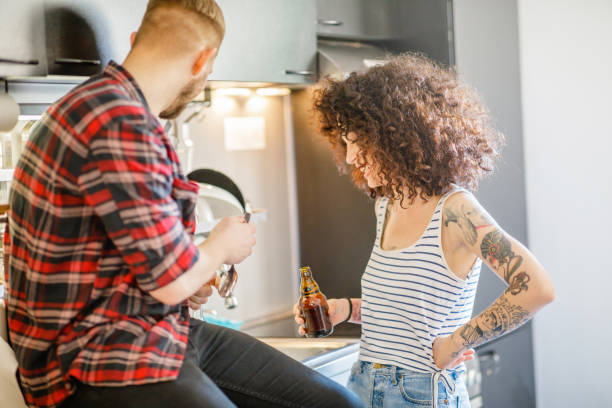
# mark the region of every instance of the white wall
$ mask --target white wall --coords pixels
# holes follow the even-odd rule
[[[612,201],[612,0],[519,0],[519,20],[525,151],[527,181],[528,229],[530,247],[550,272],[556,287],[556,300],[534,323],[534,336],[537,402],[539,408],[612,406],[609,377],[612,364],[612,273],[612,218],[610,214]]]
[[[239,308],[229,311],[224,308],[222,299],[215,293],[206,306],[218,312],[220,316],[240,320],[256,319],[272,314],[289,311],[298,298],[296,282],[297,266],[294,252],[297,246],[291,211],[291,199],[295,200],[294,186],[289,185],[288,177],[294,170],[294,158],[288,159],[287,141],[292,139],[292,134],[287,135],[287,130],[292,128],[291,122],[287,127],[286,121],[292,119],[286,117],[287,105],[282,97],[258,97],[255,103],[248,102],[254,100],[244,97],[225,97],[223,101],[213,96],[213,107],[206,110],[206,116],[202,121],[194,120],[189,123],[189,133],[194,143],[193,168],[212,168],[229,176],[239,187],[246,200],[250,201],[254,207],[267,210],[267,221],[257,223],[257,243],[251,256],[237,267],[239,277],[235,293],[239,301]],[[265,130],[266,146],[264,150],[226,151],[224,140],[224,117],[262,116],[265,120]]]

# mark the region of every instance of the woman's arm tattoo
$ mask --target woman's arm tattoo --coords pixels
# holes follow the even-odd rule
[[[350,299],[350,300],[352,304],[352,312],[351,316],[350,321],[356,323],[361,323],[361,300],[359,299]]]
[[[529,275],[524,271],[518,272],[523,262],[523,257],[514,253],[509,240],[505,238],[503,232],[496,230],[486,234],[482,241],[480,246],[482,257],[500,273],[503,275],[504,279],[509,285],[507,292],[515,295],[528,290],[527,284],[530,280]]]
[[[527,291],[530,278],[526,271],[519,271],[523,262],[523,257],[514,253],[511,243],[497,227],[495,230],[487,233],[483,238],[480,244],[481,258],[487,261],[501,275],[508,284],[507,292],[517,295],[523,291]],[[476,207],[462,204],[445,208],[445,227],[452,223],[456,223],[462,231],[465,241],[474,247],[478,241],[478,230],[496,225],[494,220],[485,212]]]
[[[467,243],[474,246],[477,242],[478,236],[478,229],[484,228],[493,225],[494,221],[489,216],[478,211],[472,207],[467,207],[462,204],[459,208],[455,207],[447,207],[444,211],[445,221],[444,225],[447,227],[450,223],[456,223],[461,230]]]
[[[515,329],[530,319],[530,313],[520,305],[512,304],[504,294],[482,313],[460,329],[459,334],[463,346],[467,348],[474,347],[494,338],[498,337]]]

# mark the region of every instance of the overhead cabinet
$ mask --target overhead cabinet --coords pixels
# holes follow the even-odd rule
[[[21,0],[0,2],[2,21],[0,31],[0,77],[61,75],[66,76],[89,76],[100,72],[111,58],[121,63],[130,50],[130,34],[138,29],[148,0]],[[226,34],[210,80],[225,81],[273,82],[291,84],[309,83],[316,81],[316,3],[311,0],[217,0],[226,18]]]
[[[111,59],[122,62],[129,52],[130,46],[130,34],[138,29],[147,4],[147,0],[86,0],[82,1],[66,0],[45,0],[45,23],[48,75],[72,75],[89,76],[100,72]]]
[[[19,0],[19,1],[0,1],[0,77],[43,77],[47,75],[62,75],[89,76],[100,72],[111,58],[122,62],[130,48],[130,34],[138,29],[148,0]]]
[[[37,76],[46,74],[46,59],[43,17],[43,0],[23,0],[15,1],[1,0],[0,5],[0,76]]]
[[[217,0],[224,14],[226,23],[226,34],[214,67],[210,80],[225,81],[274,82],[292,84],[308,83],[316,81],[316,3],[311,0]]]
[[[402,0],[317,0],[317,34],[323,37],[360,40],[387,40],[401,38],[402,34],[401,19],[397,19],[402,9]]]
[[[454,36],[452,24],[453,10],[453,0],[317,0],[317,34],[321,39],[373,43],[391,51],[408,50],[417,50],[436,60],[446,64],[454,64]]]

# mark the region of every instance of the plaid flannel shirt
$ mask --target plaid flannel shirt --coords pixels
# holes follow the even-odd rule
[[[176,379],[181,367],[187,341],[189,313],[186,305],[167,306],[154,299],[149,292],[169,284],[192,266],[197,259],[197,251],[188,232],[193,229],[197,185],[186,180],[180,168],[176,153],[158,121],[151,113],[135,81],[125,69],[112,61],[103,73],[88,80],[50,107],[34,128],[15,170],[10,196],[9,229],[10,241],[7,300],[10,337],[19,362],[19,379],[29,406],[56,407],[73,392],[75,379],[86,384],[102,386],[135,385]]]

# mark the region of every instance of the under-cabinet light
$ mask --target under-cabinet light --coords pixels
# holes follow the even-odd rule
[[[256,94],[262,96],[282,96],[289,95],[292,91],[288,88],[280,88],[271,87],[267,88],[260,88],[256,90]]]

